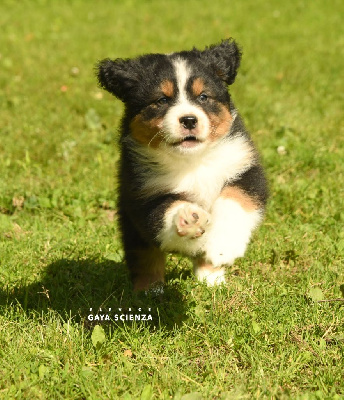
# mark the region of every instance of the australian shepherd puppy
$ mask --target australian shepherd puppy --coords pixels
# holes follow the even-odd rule
[[[234,82],[241,59],[241,52],[234,40],[229,39],[200,51],[196,49],[169,54],[147,54],[134,59],[105,59],[97,65],[98,78],[101,86],[125,103],[125,111],[121,126],[121,156],[119,176],[119,218],[126,260],[135,290],[147,289],[152,283],[164,281],[165,257],[166,252],[177,252],[192,258],[196,277],[212,285],[225,281],[225,265],[231,265],[237,257],[243,256],[252,232],[262,220],[267,196],[266,182],[257,152],[228,92],[227,86]]]

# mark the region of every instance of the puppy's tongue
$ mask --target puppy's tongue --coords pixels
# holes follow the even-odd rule
[[[181,148],[182,147],[187,148],[191,148],[199,145],[200,142],[197,140],[185,140],[180,143]]]

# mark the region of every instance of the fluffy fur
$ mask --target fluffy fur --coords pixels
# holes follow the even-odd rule
[[[262,220],[267,196],[266,182],[257,152],[230,97],[227,87],[234,82],[241,59],[241,52],[235,41],[229,39],[200,51],[196,49],[169,54],[147,54],[134,59],[102,60],[97,67],[98,80],[101,86],[125,103],[125,111],[121,126],[121,143],[122,149],[119,175],[120,181],[118,206],[123,243],[127,262],[135,290],[146,289],[155,282],[164,282],[165,252],[178,252],[193,258],[195,275],[211,284],[224,282],[225,265],[231,265],[237,257],[243,256],[252,232]]]

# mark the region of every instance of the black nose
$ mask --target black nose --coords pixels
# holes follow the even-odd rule
[[[197,119],[195,116],[191,115],[186,115],[188,116],[184,116],[179,119],[180,123],[182,124],[185,129],[191,130],[195,128],[197,124]]]

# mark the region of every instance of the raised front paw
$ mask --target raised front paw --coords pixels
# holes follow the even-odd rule
[[[205,232],[206,228],[210,221],[210,214],[198,206],[190,203],[191,204],[186,204],[178,210],[174,220],[178,235],[182,237],[193,239],[200,237]]]

